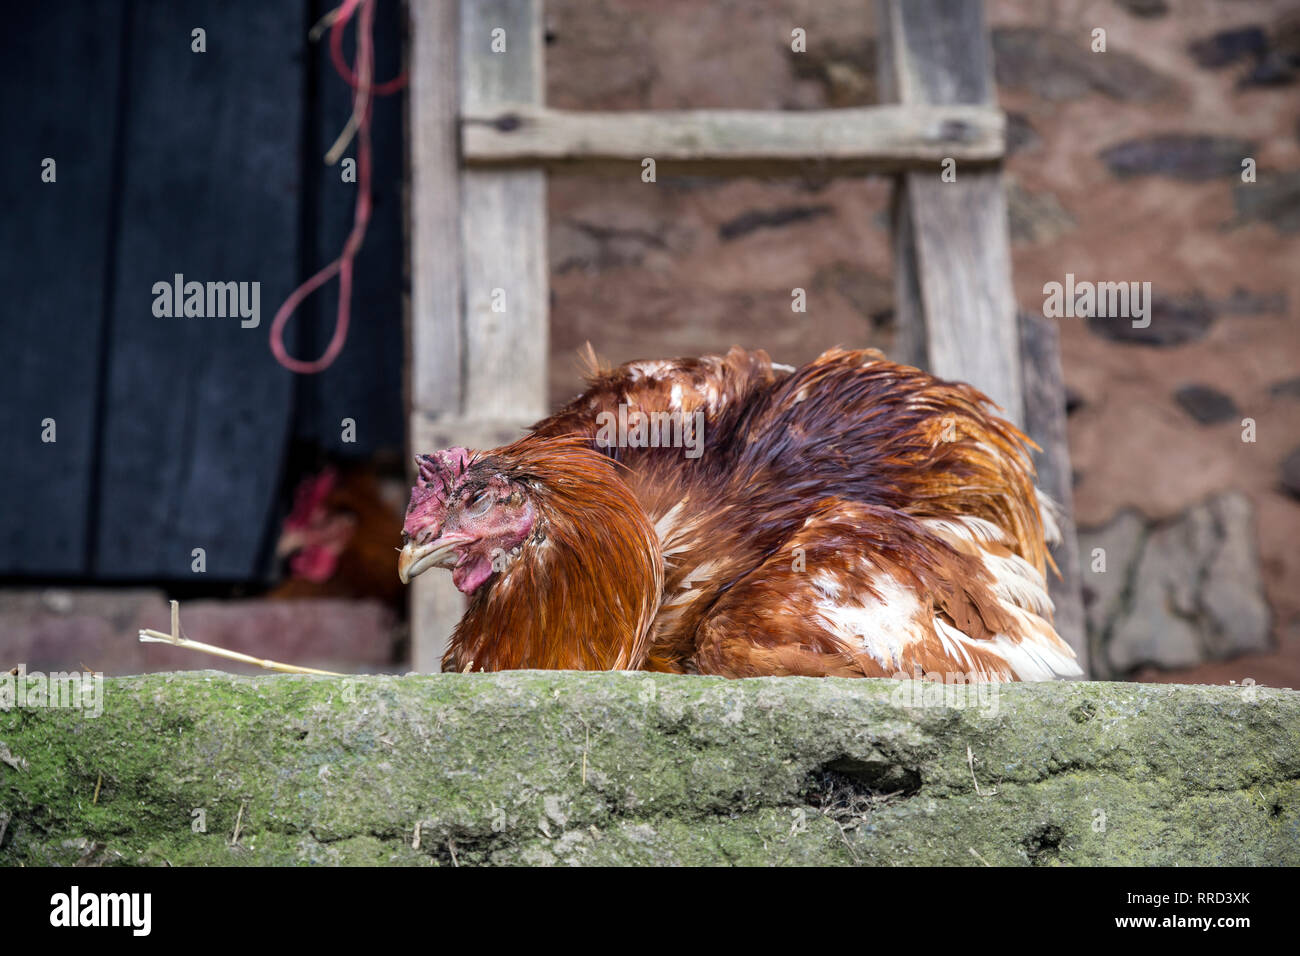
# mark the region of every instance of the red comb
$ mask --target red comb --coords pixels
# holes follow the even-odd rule
[[[417,484],[412,490],[403,531],[413,537],[429,526],[439,527],[444,519],[449,495],[470,464],[472,457],[468,450],[460,447],[454,447],[427,455],[417,456],[418,475]]]
[[[310,476],[299,483],[295,493],[294,507],[285,522],[285,527],[300,528],[309,525],[313,516],[322,506],[337,484],[337,472],[332,467],[328,467],[318,475]]]
[[[456,483],[469,465],[472,456],[466,448],[454,447],[439,451],[431,455],[418,456],[416,460],[419,470],[419,480],[420,484],[446,490]]]

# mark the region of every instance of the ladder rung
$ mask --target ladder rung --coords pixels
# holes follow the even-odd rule
[[[534,106],[502,104],[493,111],[462,116],[462,159],[468,165],[534,165],[559,166],[575,163],[641,162],[646,156],[664,162],[697,166],[743,164],[773,165],[813,163],[876,170],[904,169],[937,165],[947,157],[962,162],[996,162],[1005,153],[1005,116],[997,107],[970,105],[887,105],[859,108],[799,111],[723,110],[590,112],[557,110]]]

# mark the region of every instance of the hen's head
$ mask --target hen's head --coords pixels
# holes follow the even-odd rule
[[[296,489],[294,507],[285,520],[281,536],[277,544],[277,556],[289,556],[289,568],[293,577],[320,583],[334,576],[340,555],[352,538],[357,519],[336,501],[340,478],[333,468],[328,468],[319,474],[304,479]]]
[[[502,558],[527,539],[536,521],[536,511],[523,484],[499,470],[491,458],[475,460],[466,449],[455,447],[416,458],[419,473],[406,513],[398,571],[403,583],[432,567],[451,568],[454,585],[465,594],[473,593],[490,578]]]

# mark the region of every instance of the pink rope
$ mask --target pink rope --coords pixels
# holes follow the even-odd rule
[[[357,160],[358,178],[353,227],[338,258],[319,271],[291,293],[276,313],[270,328],[270,348],[277,361],[290,371],[301,374],[315,374],[330,367],[342,350],[348,334],[354,260],[363,243],[372,209],[370,124],[374,95],[383,95],[400,90],[406,81],[405,73],[378,87],[373,86],[373,34],[374,0],[343,0],[332,26],[330,39],[331,57],[336,70],[353,89],[354,115],[361,95],[369,95],[357,124]],[[339,299],[334,332],[323,354],[315,361],[303,361],[289,356],[283,341],[285,325],[302,301],[335,275],[339,276]],[[359,7],[360,11],[357,34],[357,68],[355,72],[344,60],[342,52],[343,29]]]
[[[345,61],[342,48],[343,28],[358,0],[346,0],[340,8],[340,13],[331,30],[330,41],[330,52],[332,61],[338,74],[356,90],[365,86]],[[390,81],[372,87],[373,94],[383,96],[399,91],[407,83],[404,71]]]

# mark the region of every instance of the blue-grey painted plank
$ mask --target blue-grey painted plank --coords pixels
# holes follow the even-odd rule
[[[98,577],[217,580],[249,579],[259,573],[290,416],[292,376],[274,363],[266,344],[273,311],[296,283],[300,198],[301,122],[306,11],[302,2],[238,3],[202,0],[181,5],[150,0],[133,4],[125,157],[100,467],[102,500],[93,569]],[[260,325],[243,329],[240,318],[155,317],[153,286],[181,273],[190,281],[260,282]],[[206,576],[198,579],[190,571],[195,547],[206,553]],[[192,52],[191,30],[205,29],[207,52]]]
[[[0,319],[0,575],[79,576],[86,571],[88,518],[96,486],[92,456],[113,190],[113,150],[118,116],[124,3],[108,1],[9,5],[0,35],[0,116],[4,116],[5,146],[0,152],[0,289],[4,290]],[[41,182],[42,160],[55,159],[55,183]],[[42,442],[42,420],[54,419],[56,442]]]

